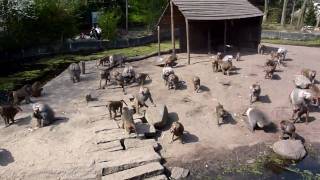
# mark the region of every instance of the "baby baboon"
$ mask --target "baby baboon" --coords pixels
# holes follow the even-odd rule
[[[219,126],[221,125],[220,122],[222,123],[224,122],[224,118],[227,116],[227,112],[225,111],[223,106],[219,103],[218,104],[216,107],[217,124]]]
[[[121,128],[125,129],[128,134],[135,133],[136,133],[136,128],[134,123],[133,116],[131,112],[128,108],[129,107],[123,107],[123,112],[121,116],[122,124]]]
[[[20,107],[12,105],[3,105],[5,106],[0,106],[0,114],[3,119],[4,119],[5,125],[6,127],[9,126],[9,125],[14,123],[14,119],[17,113],[21,112],[23,110]]]
[[[183,143],[183,142],[184,126],[179,122],[173,122],[173,123],[170,129],[170,132],[172,135],[171,143],[175,141],[175,140],[180,139],[181,143]],[[178,138],[176,139],[174,139],[175,135]]]
[[[248,121],[249,129],[251,132],[254,132],[255,128],[258,127],[262,129],[268,127],[271,123],[271,122],[264,113],[260,110],[259,109],[250,107],[250,108],[246,109],[248,110],[243,115],[248,117]]]
[[[43,89],[41,83],[38,81],[37,81],[33,83],[32,86],[32,96],[35,97],[40,97],[41,95],[41,93]]]
[[[168,56],[165,61],[165,67],[169,66],[170,67],[174,66],[178,63],[176,63],[177,59],[177,56],[172,54],[173,55]]]
[[[146,102],[149,98],[150,100],[150,102],[154,105],[155,105],[151,94],[149,88],[143,87],[141,87],[139,93],[132,99],[129,100],[132,102],[133,102],[133,107],[138,114],[140,114],[140,107],[147,107],[148,109],[148,105],[146,105]]]
[[[233,66],[232,67],[232,62],[230,61],[220,61],[219,66],[219,67],[222,71],[223,74],[226,75],[230,76],[230,72]]]
[[[240,61],[241,56],[240,53],[241,52],[237,52],[235,60],[238,61]]]
[[[178,88],[179,80],[178,76],[174,74],[170,74],[168,78],[168,83],[167,83],[169,91],[171,89],[177,90],[176,89]]]
[[[115,119],[117,114],[117,110],[120,110],[120,115],[122,115],[122,113],[123,103],[127,105],[125,101],[123,100],[119,100],[121,101],[109,101],[107,105],[106,106],[108,109],[110,117],[111,120],[112,118],[112,111],[114,114],[113,119]]]
[[[280,122],[281,134],[280,139],[296,139],[297,136],[295,132],[296,129],[294,124],[293,123],[289,121],[284,120]]]
[[[196,91],[198,93],[200,89],[201,85],[200,84],[200,78],[197,76],[193,77],[193,79],[194,91]]]
[[[250,86],[250,102],[251,104],[259,100],[259,97],[261,93],[261,89],[260,85],[256,84],[252,84],[254,85]]]
[[[135,78],[136,82],[140,84],[140,85],[144,85],[145,81],[148,76],[149,80],[151,80],[151,79],[149,75],[150,74],[144,73],[138,73]]]
[[[33,117],[36,118],[37,122],[37,127],[42,127],[50,125],[55,119],[54,115],[54,111],[46,104],[40,103],[35,103],[37,104],[33,104],[32,109],[33,107]]]
[[[273,66],[269,66],[271,65],[266,66],[264,71],[266,74],[265,75],[265,79],[272,79],[273,77],[273,75],[276,69],[276,64]]]
[[[101,89],[102,80],[105,80],[104,87],[103,85],[102,89],[105,89],[105,86],[107,86],[107,83],[110,82],[110,73],[109,69],[106,69],[102,70],[101,68],[100,73],[100,79],[99,88]]]
[[[21,103],[24,99],[27,104],[31,103],[30,97],[32,94],[32,89],[31,85],[27,84],[28,85],[25,85],[20,89],[16,91],[14,91],[12,92],[13,100],[13,104],[17,105]]]
[[[79,64],[75,63],[73,63],[69,66],[68,70],[69,70],[70,77],[73,82],[73,83],[80,82],[80,78],[81,70]]]
[[[315,70],[307,69],[302,69],[301,74],[308,78],[311,82],[313,85],[315,80],[316,75],[316,71]]]
[[[174,74],[174,70],[170,67],[164,67],[162,71],[162,78],[165,82],[165,86],[167,86],[168,80],[168,78],[170,74]]]
[[[266,49],[266,46],[260,43],[258,46],[258,54],[264,54]]]

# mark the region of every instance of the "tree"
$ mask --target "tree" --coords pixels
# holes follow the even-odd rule
[[[268,11],[269,10],[268,3],[269,5],[269,0],[264,0],[264,9],[263,22],[266,22],[267,21]]]
[[[306,13],[304,23],[307,25],[311,26],[315,26],[317,21],[317,19],[314,7],[312,3],[310,3],[308,7],[308,9]]]
[[[281,19],[281,26],[284,26],[286,21],[286,16],[287,10],[288,0],[284,0],[283,5],[283,7]]]
[[[292,0],[292,10],[291,14],[290,25],[294,24],[293,23],[294,16],[296,3],[296,0]]]
[[[110,11],[102,11],[98,21],[98,23],[102,30],[102,34],[103,38],[105,38],[111,40],[115,38],[116,38],[117,31],[117,27],[120,19],[119,13],[117,9],[114,9]]]
[[[304,24],[305,13],[307,5],[307,4],[309,0],[304,0],[302,5],[298,19],[298,21],[296,27],[297,29],[301,29]]]

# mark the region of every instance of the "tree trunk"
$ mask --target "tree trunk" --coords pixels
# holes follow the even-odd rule
[[[317,18],[317,22],[315,27],[319,27],[320,23],[320,15],[318,15]]]
[[[264,0],[264,9],[263,22],[265,23],[267,21],[268,11],[269,7],[268,6],[268,1],[270,0]]]
[[[286,14],[287,10],[288,0],[284,0],[283,5],[283,7],[281,19],[281,26],[285,26],[286,18]]]
[[[298,22],[296,27],[298,28],[296,29],[301,29],[304,24],[305,13],[308,0],[304,0],[303,5],[302,5],[300,14],[298,20]]]
[[[293,23],[294,15],[295,10],[296,0],[293,0],[292,11],[291,16],[290,25],[294,24]]]

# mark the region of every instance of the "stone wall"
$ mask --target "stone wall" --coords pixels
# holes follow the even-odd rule
[[[292,32],[286,32],[263,30],[265,31],[262,31],[261,37],[267,39],[275,39],[292,40],[311,40],[320,39],[320,33],[310,33]]]

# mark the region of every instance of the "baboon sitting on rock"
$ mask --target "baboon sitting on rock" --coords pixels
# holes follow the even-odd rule
[[[21,112],[23,110],[20,107],[12,105],[3,105],[5,106],[0,106],[0,114],[3,119],[4,119],[5,125],[6,127],[15,122],[14,119],[17,113]]]

